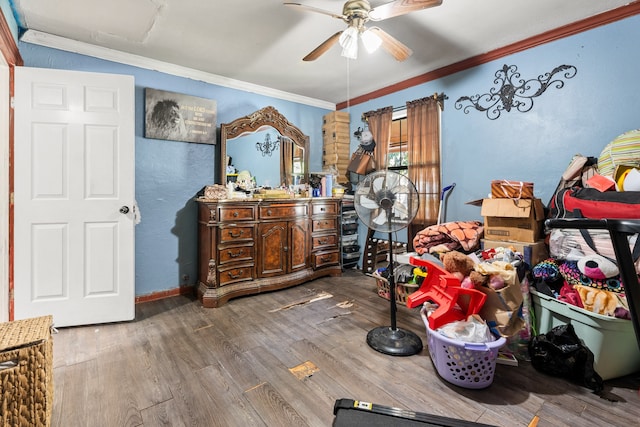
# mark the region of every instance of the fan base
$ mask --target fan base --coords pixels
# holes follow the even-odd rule
[[[418,353],[422,350],[423,346],[421,339],[413,332],[397,328],[393,329],[389,326],[383,326],[371,330],[367,335],[367,344],[376,351],[389,355],[398,356],[410,356]]]

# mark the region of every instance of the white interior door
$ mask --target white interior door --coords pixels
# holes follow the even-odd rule
[[[134,263],[134,78],[130,76],[20,67],[15,68],[15,111],[14,278],[14,306],[16,319],[52,314],[56,327],[132,320],[135,314]]]

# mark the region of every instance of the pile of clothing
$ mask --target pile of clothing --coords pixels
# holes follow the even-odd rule
[[[533,285],[537,291],[556,298],[559,300],[597,314],[626,319],[631,319],[624,291],[624,285],[621,280],[618,268],[615,262],[599,255],[595,254],[570,260],[551,257],[535,265],[531,271],[534,278]]]

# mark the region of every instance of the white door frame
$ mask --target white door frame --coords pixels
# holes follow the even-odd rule
[[[0,55],[0,178],[0,267],[0,322],[5,322],[9,320],[9,204],[10,200],[9,191],[9,141],[9,115],[10,93],[10,71],[4,55]]]

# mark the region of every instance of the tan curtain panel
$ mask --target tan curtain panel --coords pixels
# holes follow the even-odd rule
[[[280,172],[282,184],[288,186],[293,184],[292,180],[293,166],[293,143],[290,139],[282,137],[284,138],[280,138],[280,151],[281,155],[280,164]]]
[[[437,99],[429,97],[405,103],[407,107],[408,147],[408,176],[415,185],[419,195],[420,206],[413,223],[425,225],[431,225],[438,222],[439,201],[441,188],[440,173],[440,106]]]
[[[391,133],[391,126],[393,110],[393,107],[385,107],[377,110],[364,113],[363,115],[367,121],[369,129],[373,136],[376,145],[374,151],[374,156],[378,170],[386,169],[387,165],[387,159],[389,144]]]

